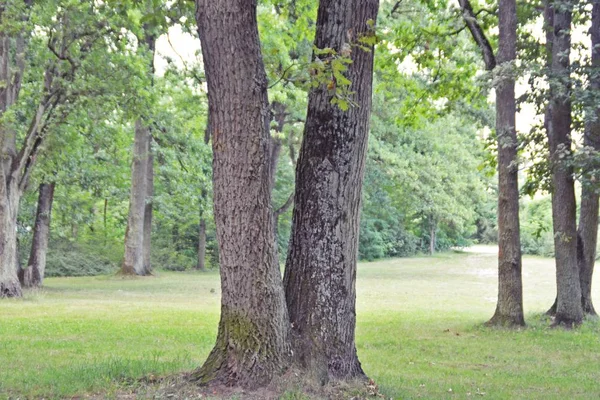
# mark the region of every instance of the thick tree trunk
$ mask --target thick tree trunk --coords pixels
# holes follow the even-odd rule
[[[550,126],[549,137],[552,172],[552,202],[557,284],[557,305],[554,325],[563,325],[569,327],[580,324],[583,318],[583,312],[581,302],[581,290],[577,260],[576,204],[573,175],[573,168],[563,161],[571,156],[571,111],[569,66],[571,18],[572,1],[555,2],[554,15],[551,71]]]
[[[203,384],[217,384],[255,388],[266,385],[288,366],[291,351],[288,337],[289,323],[273,235],[269,158],[269,108],[267,96],[267,81],[261,54],[256,15],[257,0],[197,0],[197,19],[207,80],[209,105],[209,126],[213,147],[213,180],[215,223],[219,247],[221,282],[221,315],[216,344],[204,365],[192,375]]]
[[[126,275],[147,275],[150,271],[145,270],[144,257],[144,230],[147,190],[147,169],[149,162],[149,150],[150,134],[149,130],[141,120],[137,120],[135,126],[134,154],[132,165],[132,178],[129,209],[128,220],[125,239],[125,251],[120,273]]]
[[[499,246],[498,265],[498,300],[496,310],[488,325],[524,326],[522,275],[522,261],[520,243],[519,202],[516,120],[515,80],[513,73],[507,72],[516,58],[517,22],[516,0],[499,0],[499,48],[497,60],[498,66],[506,68],[498,78],[498,84],[496,88],[496,129],[498,144],[498,183],[499,187],[498,210],[498,242]]]
[[[578,264],[582,297],[583,313],[591,315],[596,315],[591,296],[592,279],[594,268],[597,242],[599,198],[598,194],[593,186],[584,182],[582,186],[579,224],[578,229]],[[600,0],[593,0],[591,33],[592,65],[593,69],[590,79],[590,88],[596,96],[600,93]],[[596,152],[600,152],[600,108],[596,107],[594,117],[586,125],[584,137],[584,145],[592,147]]]
[[[54,195],[55,183],[43,183],[39,185],[38,203],[30,256],[26,268],[22,270],[20,275],[21,285],[24,287],[41,287],[43,283],[44,278],[49,237],[52,206]]]
[[[378,0],[321,0],[318,13],[315,46],[321,49],[329,47],[342,54],[352,48],[352,61],[347,72],[356,105],[345,112],[331,103],[332,95],[324,85],[311,91],[303,141],[297,167],[292,232],[284,279],[287,303],[294,334],[295,354],[300,364],[311,375],[324,383],[332,379],[348,379],[365,376],[356,353],[355,338],[356,311],[355,306],[355,286],[362,182],[363,178],[371,107],[373,58],[373,53],[352,45],[371,32],[370,24],[377,19]]]

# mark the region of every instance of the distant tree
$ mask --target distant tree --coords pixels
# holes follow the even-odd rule
[[[310,94],[305,130],[297,167],[292,232],[284,279],[287,303],[295,339],[294,352],[301,365],[323,383],[333,379],[348,379],[365,376],[356,353],[355,338],[356,311],[355,306],[355,287],[361,195],[371,110],[374,32],[374,25],[378,12],[379,0],[321,0],[318,11],[314,58],[317,65],[331,65],[332,73],[327,82],[318,82]],[[340,98],[338,90],[345,86],[349,85],[349,99]],[[344,58],[350,58],[352,63],[345,62]]]
[[[192,375],[202,384],[218,384],[255,388],[266,384],[287,366],[290,353],[288,334],[289,323],[273,235],[269,158],[269,129],[270,117],[267,93],[267,80],[263,63],[257,25],[257,0],[197,0],[197,20],[208,88],[209,110],[209,128],[213,150],[213,181],[215,220],[219,250],[221,281],[221,317],[215,346],[203,366]]]
[[[55,182],[51,183],[41,183],[38,190],[38,203],[33,231],[33,235],[30,255],[26,267],[23,269],[19,270],[19,278],[20,282],[23,287],[42,287],[46,264],[46,259],[49,237],[51,215],[54,196]]]

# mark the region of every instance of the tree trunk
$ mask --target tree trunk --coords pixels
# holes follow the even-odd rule
[[[496,310],[488,324],[504,326],[524,326],[522,275],[522,262],[520,242],[518,168],[517,150],[515,80],[511,65],[516,58],[517,22],[516,0],[499,0],[499,46],[497,64],[505,69],[501,71],[496,89],[496,129],[498,144],[498,242],[499,246],[498,263],[498,300]]]
[[[20,279],[22,287],[41,287],[43,283],[46,263],[46,259],[49,237],[51,214],[54,195],[55,183],[42,183],[39,187],[38,203],[30,255],[27,267],[21,271]]]
[[[431,218],[430,223],[430,247],[429,252],[430,250],[430,255],[434,255],[436,247],[436,235],[437,225],[434,220],[435,219]]]
[[[288,335],[289,323],[273,235],[269,158],[269,106],[267,96],[267,81],[261,54],[256,15],[257,0],[196,0],[198,29],[201,42],[207,80],[209,107],[209,126],[213,149],[213,180],[215,223],[219,247],[221,282],[221,315],[216,344],[204,365],[192,375],[202,384],[220,384],[251,389],[266,385],[289,364],[290,350]]]
[[[17,255],[17,217],[20,198],[20,194],[17,188],[10,184],[7,185],[2,182],[0,185],[0,298],[7,297],[22,297],[22,291],[17,272],[18,268]],[[6,181],[3,176],[2,181]]]
[[[146,170],[146,193],[144,209],[143,240],[142,253],[144,270],[146,274],[151,274],[152,269],[151,266],[151,239],[152,227],[153,205],[154,183],[154,165],[153,167],[154,158],[152,154],[152,136],[150,135],[148,142],[148,152]]]
[[[152,152],[152,136],[150,127],[139,117],[135,124],[135,131],[134,150],[132,168],[132,179],[128,220],[125,239],[125,253],[120,273],[124,275],[151,275],[151,267],[150,263],[151,249],[152,205],[152,199],[154,187],[153,159]],[[144,24],[145,35],[143,39],[150,52],[149,62],[151,79],[153,85],[155,46],[156,36],[149,31],[153,28]]]
[[[198,249],[198,256],[197,265],[196,269],[202,271],[206,270],[205,264],[206,252],[206,221],[201,215],[199,226]]]
[[[583,313],[591,315],[596,315],[591,296],[591,289],[596,253],[598,226],[599,197],[594,187],[585,181],[582,186],[579,224],[578,231],[578,264],[582,297]],[[593,0],[591,33],[592,65],[593,69],[590,79],[590,88],[596,97],[600,91],[600,0]],[[593,148],[596,152],[600,152],[600,108],[595,107],[594,117],[586,124],[584,136],[584,145]]]
[[[321,0],[318,13],[315,46],[321,49],[329,47],[342,54],[352,48],[352,60],[346,75],[352,83],[350,88],[356,106],[344,111],[331,103],[332,96],[325,84],[311,91],[303,140],[297,167],[292,231],[284,281],[287,303],[294,334],[294,351],[301,366],[322,383],[335,379],[362,378],[364,374],[356,353],[355,338],[356,311],[355,306],[355,286],[362,182],[363,178],[371,107],[373,59],[373,51],[365,51],[358,46],[351,46],[371,32],[370,24],[377,19],[378,0]]]
[[[581,290],[577,260],[576,204],[572,166],[565,162],[571,155],[571,106],[570,93],[571,87],[569,73],[570,62],[569,58],[571,41],[570,34],[572,15],[572,1],[562,1],[554,10],[554,15],[550,91],[550,125],[549,138],[552,173],[552,203],[557,282],[557,306],[554,324],[570,327],[580,324],[583,318],[583,312],[581,302]]]
[[[132,166],[132,178],[128,219],[125,240],[125,251],[120,273],[126,275],[147,275],[150,271],[145,270],[144,255],[144,230],[147,192],[147,169],[149,162],[149,151],[150,134],[149,130],[139,118],[135,124],[134,156]]]

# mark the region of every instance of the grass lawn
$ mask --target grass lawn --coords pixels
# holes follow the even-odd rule
[[[530,257],[524,259],[524,289],[528,328],[517,332],[480,327],[494,312],[496,297],[496,258],[484,248],[477,248],[472,252],[359,264],[357,311],[358,316],[357,341],[359,356],[368,375],[379,384],[381,392],[393,399],[432,399],[482,397],[493,399],[600,399],[600,324],[590,320],[580,329],[572,332],[549,329],[540,316],[551,304],[555,295],[554,260]],[[24,300],[0,300],[0,398],[58,398],[100,393],[107,397],[135,379],[150,375],[160,376],[192,369],[202,363],[210,350],[216,334],[219,305],[219,279],[217,273],[159,273],[155,277],[132,279],[110,277],[46,279],[44,290],[26,293]],[[600,287],[597,279],[594,288]]]

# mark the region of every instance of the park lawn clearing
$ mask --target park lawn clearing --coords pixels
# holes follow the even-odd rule
[[[548,328],[549,322],[541,315],[553,302],[555,295],[554,261],[550,259],[525,257],[523,270],[525,307],[528,327],[519,331],[485,328],[481,326],[494,312],[497,289],[495,253],[477,247],[469,252],[389,260],[359,264],[357,285],[357,348],[364,369],[387,398],[400,399],[488,398],[493,399],[598,399],[600,393],[600,324],[592,319],[575,331]],[[217,272],[159,272],[154,277],[127,279],[113,276],[46,279],[44,290],[26,292],[24,299],[0,301],[0,398],[33,398],[112,397],[136,387],[141,382],[193,370],[203,362],[213,345],[219,317],[219,278]],[[600,287],[596,278],[594,288]]]

